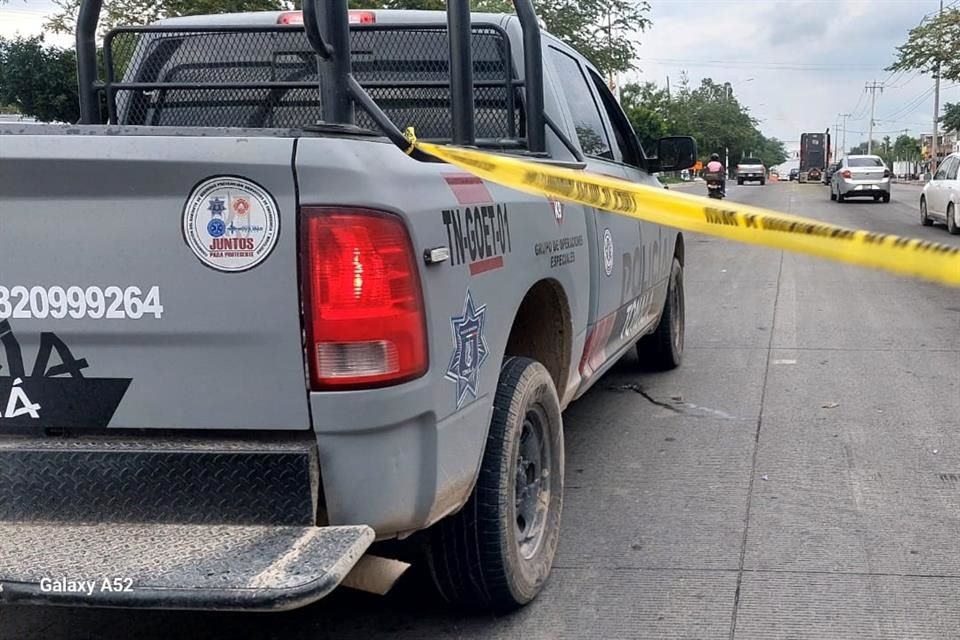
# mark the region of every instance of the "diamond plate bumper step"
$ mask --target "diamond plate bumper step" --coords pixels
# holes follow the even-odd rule
[[[143,525],[107,524],[87,525],[0,523],[0,603],[39,604],[167,609],[256,610],[285,610],[307,605],[326,596],[339,585],[374,540],[374,531],[368,526],[317,527],[214,525]]]

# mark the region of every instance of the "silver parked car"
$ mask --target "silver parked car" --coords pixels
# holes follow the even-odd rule
[[[925,226],[931,226],[935,220],[941,220],[945,222],[950,233],[955,235],[960,233],[960,227],[956,221],[957,209],[960,205],[960,180],[958,180],[958,169],[960,169],[960,153],[955,153],[946,157],[933,177],[924,187],[920,201],[920,210],[921,224]]]
[[[871,197],[876,201],[890,202],[891,193],[891,172],[879,156],[871,155],[852,155],[844,158],[837,167],[832,176],[830,184],[830,199],[842,202],[848,198],[855,197]]]

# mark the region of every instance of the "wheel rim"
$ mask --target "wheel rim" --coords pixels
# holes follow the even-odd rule
[[[670,300],[671,310],[671,333],[673,345],[676,354],[682,353],[684,340],[684,302],[682,278],[678,273],[671,288]]]
[[[542,407],[537,405],[528,409],[525,415],[517,454],[514,496],[516,513],[515,522],[516,534],[520,555],[526,559],[531,559],[539,549],[545,534],[548,512],[551,502],[551,486],[552,482],[550,464],[551,443],[547,435],[548,419]]]

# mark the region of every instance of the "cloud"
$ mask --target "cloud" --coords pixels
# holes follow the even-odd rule
[[[46,42],[59,46],[67,47],[73,45],[73,37],[67,34],[55,34],[44,31],[43,25],[52,9],[49,2],[33,2],[29,4],[12,2],[8,5],[0,6],[0,37],[11,38],[19,36],[27,37],[44,34]]]
[[[895,0],[729,0],[719,3],[702,0],[652,0],[652,28],[637,36],[640,46],[639,73],[626,74],[620,81],[653,81],[663,85],[668,75],[674,86],[685,69],[693,86],[705,77],[731,83],[737,96],[761,122],[763,132],[798,145],[800,132],[833,129],[840,113],[860,112],[848,121],[847,146],[852,146],[864,138],[869,125],[869,104],[863,97],[866,82],[888,80],[888,88],[876,98],[876,132],[908,128],[916,134],[931,127],[922,123],[932,119],[932,98],[921,95],[932,85],[928,78],[883,71],[894,59],[895,49],[925,14],[935,9],[934,3],[906,2]],[[960,98],[960,88],[944,89],[944,100]],[[898,116],[884,120],[881,116]]]

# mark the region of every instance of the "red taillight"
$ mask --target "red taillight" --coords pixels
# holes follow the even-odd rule
[[[349,20],[350,24],[376,24],[376,14],[372,11],[349,11]]]
[[[304,300],[311,387],[320,390],[369,388],[399,383],[424,375],[428,365],[424,304],[414,251],[405,225],[399,216],[372,210],[325,207],[303,207],[302,212],[302,246],[304,270]]]
[[[296,25],[303,24],[303,15],[301,11],[293,11],[291,12],[285,12],[278,17],[277,24],[286,25]]]
[[[852,178],[852,174],[850,170],[846,169],[841,172],[841,176],[846,179],[850,179]]]

